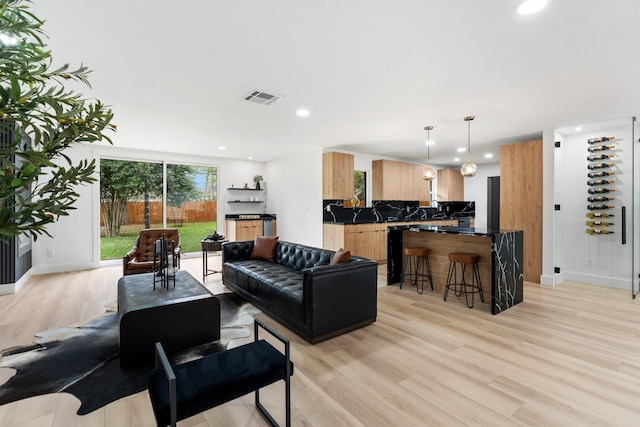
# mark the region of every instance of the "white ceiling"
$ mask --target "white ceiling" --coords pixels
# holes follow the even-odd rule
[[[536,15],[522,16],[514,12],[520,0],[328,0],[316,1],[284,0],[135,1],[35,0],[34,11],[44,21],[55,63],[85,64],[94,70],[91,79],[93,90],[82,89],[83,94],[94,96],[113,107],[118,130],[113,142],[118,146],[265,161],[317,148],[361,152],[415,162],[426,162],[424,125],[433,125],[431,159],[434,164],[451,164],[460,147],[467,147],[466,115],[477,116],[471,124],[471,159],[482,164],[485,151],[499,155],[499,145],[537,138],[545,130],[631,116],[640,113],[640,0],[549,0],[548,7]],[[257,89],[285,97],[269,107],[245,101],[244,96]],[[307,108],[311,114],[305,118],[296,117],[297,108]]]

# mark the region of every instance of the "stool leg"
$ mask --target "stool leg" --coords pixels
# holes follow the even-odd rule
[[[415,265],[415,277],[416,289],[418,294],[422,294],[424,290],[424,275],[423,277],[425,267],[423,257],[414,257],[416,258]],[[420,279],[420,289],[418,286],[418,276]]]
[[[453,278],[456,284],[455,289],[455,295],[458,297],[462,296],[463,290],[466,294],[466,283],[465,279],[466,269],[466,264],[462,263],[461,262],[461,266],[462,278],[460,284],[457,284],[457,277]]]
[[[444,297],[444,301],[448,300],[447,299],[448,292],[451,284],[451,279],[452,275],[455,270],[455,264],[454,262],[450,262],[448,274],[446,283],[445,288]],[[454,277],[454,281],[455,283],[455,279]]]
[[[431,270],[429,257],[427,256],[425,260],[426,264],[428,277],[431,289],[431,290],[435,289],[433,288],[432,275]]]
[[[473,308],[474,304],[475,286],[475,264],[472,264],[471,283],[470,285],[465,284],[465,296],[466,304],[468,308]],[[471,292],[467,292],[467,286],[471,287]],[[469,302],[469,293],[471,296],[471,302]]]

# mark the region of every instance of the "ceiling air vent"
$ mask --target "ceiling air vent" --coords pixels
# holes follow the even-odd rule
[[[258,103],[264,105],[269,105],[283,98],[282,96],[270,94],[265,92],[256,90],[249,94],[244,99],[248,101]]]

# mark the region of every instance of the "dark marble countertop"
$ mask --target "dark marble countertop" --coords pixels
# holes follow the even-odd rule
[[[445,221],[449,221],[454,218],[434,218],[432,219],[416,219],[397,221],[389,221],[381,222],[372,220],[368,221],[360,221],[356,222],[348,221],[325,221],[322,223],[327,224],[352,225],[367,224],[387,224],[391,226],[397,223],[416,222],[426,222]]]
[[[259,220],[275,220],[277,215],[273,214],[228,214],[224,216],[226,220],[240,221]],[[249,215],[251,216],[255,215],[259,215],[259,218],[242,218],[240,217],[245,215]]]
[[[397,230],[404,230],[418,232],[426,232],[446,234],[452,234],[483,237],[492,236],[499,234],[511,232],[518,232],[518,230],[491,230],[479,228],[448,227],[433,225],[423,225],[413,226],[403,225],[394,227],[390,225],[390,228]]]

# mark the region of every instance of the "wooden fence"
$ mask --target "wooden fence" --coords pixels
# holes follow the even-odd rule
[[[173,207],[167,206],[167,226],[180,226],[185,223],[200,222],[209,222],[217,220],[217,201],[195,201],[183,203],[180,207]],[[143,201],[127,202],[127,224],[144,224],[145,205]],[[162,224],[162,201],[149,201],[150,223]],[[103,224],[101,214],[101,226]]]

